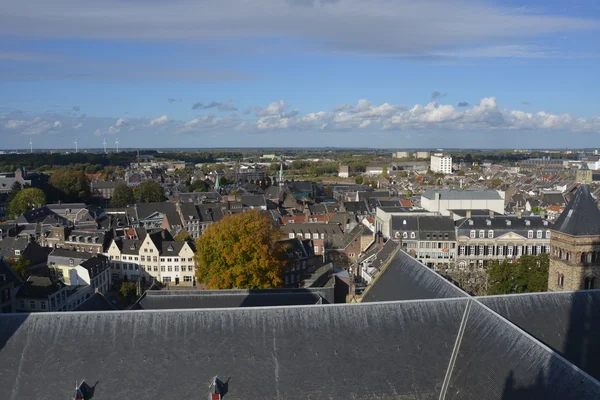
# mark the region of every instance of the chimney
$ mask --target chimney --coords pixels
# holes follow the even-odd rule
[[[470,219],[472,215],[471,210],[466,210],[466,218],[469,218]]]

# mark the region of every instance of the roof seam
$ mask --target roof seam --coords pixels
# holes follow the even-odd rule
[[[447,390],[450,382],[454,367],[458,354],[461,344],[469,314],[472,302],[472,298],[468,298],[467,302],[457,336],[455,344],[453,348],[444,380],[440,391],[440,395],[439,399],[444,400],[446,396]]]

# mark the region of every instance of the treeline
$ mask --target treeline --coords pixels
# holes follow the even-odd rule
[[[189,152],[163,152],[154,156],[158,159],[163,160],[173,160],[196,163],[216,163],[219,159],[240,160],[243,158],[243,154],[240,152],[225,151],[215,152],[198,152],[193,151]]]
[[[506,294],[538,292],[543,292],[548,290],[548,283],[549,258],[548,254],[540,254],[536,256],[530,255],[523,255],[516,261],[511,262],[506,260],[502,262],[495,261],[491,261],[488,267],[488,281],[489,287],[487,292],[489,295]]]
[[[69,168],[93,166],[96,172],[107,166],[126,166],[136,159],[138,152],[121,152],[117,154],[113,152],[108,154],[96,153],[70,153],[72,154],[49,153],[5,154],[0,157],[0,170],[7,172],[11,172],[20,167],[24,167],[28,170],[33,171],[44,171],[53,170],[59,168]],[[157,151],[145,151],[139,153],[146,155],[154,155]]]

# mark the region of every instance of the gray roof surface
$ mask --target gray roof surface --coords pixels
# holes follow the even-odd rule
[[[84,301],[78,306],[73,311],[113,311],[116,309],[105,296],[98,292],[96,292]]]
[[[494,190],[461,190],[439,189],[431,189],[424,192],[421,196],[430,199],[435,199],[435,193],[440,193],[440,200],[501,200],[502,198],[498,192]]]
[[[365,399],[438,399],[465,305],[465,300],[396,303],[204,310],[101,312],[76,312],[0,315],[0,357],[0,399],[32,398],[37,400],[71,398],[75,381],[85,380],[91,385],[98,381],[93,400],[138,399],[206,398],[207,390],[202,383],[208,382],[216,375],[228,383],[227,400],[252,399],[320,399],[325,396],[330,400]],[[360,365],[360,380],[355,376]]]
[[[363,297],[363,302],[372,302],[404,300],[469,297],[467,294],[432,270],[419,263],[404,251],[398,251],[395,256],[385,268],[381,272],[367,290]]]
[[[550,347],[557,351],[570,361],[597,379],[600,379],[600,363],[593,360],[600,360],[600,342],[597,338],[600,333],[600,290],[590,290],[588,291],[536,293],[524,295],[498,296],[480,297],[480,302],[512,322]]]
[[[590,193],[589,188],[586,184],[581,184],[572,201],[570,201],[564,210],[555,222],[554,226],[554,230],[573,236],[600,236],[600,210]]]
[[[282,289],[247,290],[224,290],[154,291],[147,291],[145,295],[138,303],[138,309],[154,310],[163,309],[218,308],[247,307],[282,306],[299,305],[309,305],[316,304],[323,299],[325,303],[333,303],[333,287],[328,288]]]

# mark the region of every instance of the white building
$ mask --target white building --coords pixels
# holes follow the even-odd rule
[[[498,214],[504,214],[504,202],[505,194],[503,191],[485,190],[456,190],[441,189],[437,190],[426,190],[421,197],[421,206],[425,209],[431,212],[436,212],[446,216],[450,215],[450,210],[491,210]]]
[[[430,161],[430,167],[431,171],[438,173],[451,174],[452,172],[452,157],[449,155],[444,155],[440,153],[435,153],[437,154],[432,155]]]
[[[339,168],[339,177],[344,178],[348,178],[349,176],[349,167],[346,165],[340,165]]]
[[[410,153],[407,151],[398,151],[393,154],[393,157],[399,159],[405,159],[410,157]]]
[[[428,151],[417,151],[415,154],[415,158],[420,159],[426,159],[430,157],[430,152]]]
[[[161,232],[156,232],[145,236],[142,240],[113,240],[108,250],[107,254],[111,261],[111,276],[113,280],[148,281],[155,279],[162,282],[188,286],[193,285],[195,273],[194,252],[187,242],[165,240]]]

